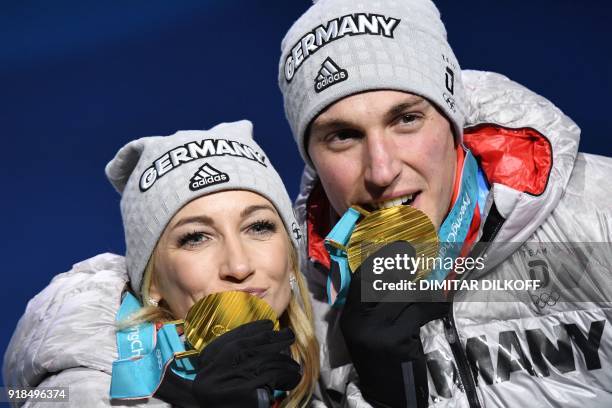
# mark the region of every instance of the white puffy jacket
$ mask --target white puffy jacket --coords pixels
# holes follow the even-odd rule
[[[480,161],[491,184],[479,237],[491,244],[486,251],[486,269],[472,272],[470,278],[505,279],[540,278],[546,284],[521,302],[469,301],[469,292],[454,300],[449,318],[431,321],[421,328],[421,339],[428,363],[429,405],[436,407],[612,407],[612,308],[608,300],[612,295],[612,251],[598,251],[579,273],[586,291],[557,292],[549,273],[565,242],[608,243],[612,240],[612,159],[578,152],[580,128],[547,100],[499,74],[464,70],[463,75],[468,105],[465,143]],[[369,407],[360,394],[357,377],[353,369],[338,324],[339,312],[326,304],[327,268],[321,240],[332,226],[325,225],[329,206],[314,171],[306,167],[302,179],[301,192],[295,203],[297,217],[309,235],[302,263],[313,297],[317,333],[321,344],[321,376],[319,398],[329,406]],[[529,250],[539,243],[553,243],[548,254]],[[604,301],[594,304],[592,293],[599,293]]]
[[[3,378],[6,387],[69,387],[68,402],[61,403],[25,402],[25,407],[51,406],[56,407],[111,407],[109,396],[112,362],[118,357],[115,332],[115,317],[121,302],[121,296],[126,287],[128,279],[123,256],[105,253],[76,264],[70,271],[55,276],[49,285],[29,302],[25,313],[19,322],[4,356],[3,369]],[[152,398],[123,404],[114,400],[112,406],[146,407],[169,408],[170,405],[158,399]]]

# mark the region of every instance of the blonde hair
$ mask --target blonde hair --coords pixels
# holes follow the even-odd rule
[[[298,384],[281,403],[281,407],[306,407],[314,390],[319,374],[319,346],[314,332],[312,308],[308,290],[305,280],[299,268],[299,261],[296,248],[292,244],[285,230],[289,249],[289,255],[292,272],[296,278],[297,290],[293,289],[291,298],[287,309],[279,319],[282,327],[289,327],[295,335],[295,340],[290,348],[293,359],[300,364],[302,371],[302,378]],[[118,323],[118,330],[144,322],[161,323],[171,321],[176,319],[169,309],[160,304],[159,306],[145,305],[128,319]],[[157,251],[156,247],[145,268],[141,295],[145,304],[149,298],[149,289],[152,280],[156,279],[154,258]]]

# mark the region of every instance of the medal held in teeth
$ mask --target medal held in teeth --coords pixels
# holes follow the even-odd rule
[[[405,241],[414,248],[416,256],[425,258],[434,257],[438,254],[439,246],[439,239],[434,225],[425,213],[413,207],[406,205],[397,205],[392,207],[379,209],[370,212],[358,207],[354,207],[363,217],[353,231],[347,246],[348,260],[351,271],[355,272],[366,259],[387,244],[399,241]],[[425,261],[414,275],[405,277],[411,280],[418,280],[427,276],[432,270]]]
[[[211,294],[201,299],[191,307],[182,323],[187,341],[193,349],[176,355],[176,358],[183,358],[199,354],[206,346],[216,338],[227,332],[247,323],[259,320],[271,320],[274,324],[274,330],[280,330],[278,318],[268,303],[258,297],[242,291],[227,291]]]

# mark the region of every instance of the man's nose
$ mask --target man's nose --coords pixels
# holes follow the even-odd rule
[[[231,237],[226,239],[223,252],[221,265],[219,273],[222,280],[234,282],[242,282],[246,280],[255,273],[254,267],[250,257],[249,252],[240,237]]]
[[[366,135],[366,149],[364,149],[365,172],[364,176],[366,184],[375,188],[385,188],[392,184],[398,177],[401,171],[401,164],[398,158],[398,151],[392,137],[381,131],[372,131]]]

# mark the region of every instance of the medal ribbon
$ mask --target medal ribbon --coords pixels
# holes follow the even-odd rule
[[[351,279],[351,274],[348,262],[347,251],[346,247],[357,222],[362,215],[353,208],[349,208],[325,238],[325,247],[330,256],[330,271],[327,281],[327,285],[328,303],[334,307],[340,307],[344,305]],[[337,293],[335,287],[340,287]]]
[[[189,358],[175,359],[175,353],[185,352],[185,345],[178,335],[176,327],[173,323],[165,324],[157,331],[154,323],[145,322],[116,332],[118,351],[118,359],[113,362],[110,395],[110,399],[137,399],[150,397],[155,393],[161,382],[168,366],[178,375],[192,381],[195,377],[196,371]],[[124,320],[142,307],[139,301],[135,296],[128,292],[124,297],[116,317],[117,322]]]
[[[438,256],[443,259],[448,258],[453,258],[452,266],[455,260],[462,253],[465,246],[470,244],[466,240],[478,204],[479,194],[478,175],[479,171],[477,163],[475,159],[469,150],[465,149],[465,154],[461,176],[459,193],[455,202],[446,218],[439,229],[440,247]],[[446,267],[451,263],[444,262],[440,262],[440,267],[432,271],[425,279],[431,281],[443,281],[452,270]]]

